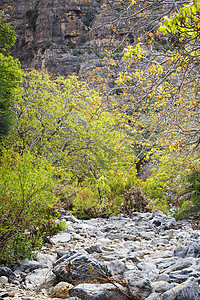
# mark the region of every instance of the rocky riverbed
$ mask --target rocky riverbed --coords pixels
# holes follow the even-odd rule
[[[63,210],[62,215],[62,221],[66,222],[66,231],[51,238],[42,249],[35,260],[24,260],[12,270],[4,266],[0,266],[0,299],[9,300],[61,299],[78,300],[125,300],[132,299],[137,300],[141,299],[152,300],[195,300],[200,299],[199,281],[200,277],[200,230],[193,230],[190,220],[176,221],[173,217],[165,215],[159,211],[152,213],[133,213],[131,218],[123,216],[113,217],[102,219],[79,220]]]

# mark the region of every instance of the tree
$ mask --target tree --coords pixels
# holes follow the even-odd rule
[[[142,119],[147,115],[152,125],[152,132],[160,132],[166,146],[173,148],[180,149],[187,147],[190,149],[197,149],[200,143],[199,110],[199,59],[200,55],[199,32],[199,19],[200,5],[198,1],[194,1],[191,3],[183,6],[178,12],[174,13],[168,18],[164,18],[156,32],[149,35],[147,48],[145,39],[133,47],[130,46],[125,49],[124,58],[126,71],[121,73],[117,81],[122,88],[128,91],[127,97],[132,106],[132,112],[134,116],[140,114]],[[157,49],[157,42],[165,40],[165,43]]]
[[[89,89],[86,83],[80,81],[77,77],[73,76],[67,78],[57,77],[51,77],[48,73],[33,71],[24,74],[20,95],[12,108],[15,115],[15,130],[10,135],[6,145],[19,153],[24,153],[28,152],[35,155],[40,158],[46,158],[50,164],[54,169],[54,176],[62,182],[73,183],[73,187],[77,190],[77,208],[83,205],[82,201],[86,194],[90,194],[84,204],[84,209],[88,206],[94,208],[99,206],[99,212],[106,205],[112,205],[116,198],[118,202],[116,206],[118,210],[123,198],[123,192],[137,182],[134,160],[134,153],[132,148],[131,141],[125,130],[126,125],[121,114],[112,115],[104,105],[104,99],[93,89]],[[70,183],[68,188],[71,189]]]
[[[10,108],[11,104],[16,93],[18,88],[19,82],[20,84],[22,74],[20,64],[18,60],[14,60],[10,55],[8,49],[14,45],[16,37],[15,36],[15,32],[11,29],[6,20],[3,11],[0,11],[0,88],[1,86],[0,93],[0,138],[1,138],[9,133],[12,127],[13,120],[12,119],[12,112]]]

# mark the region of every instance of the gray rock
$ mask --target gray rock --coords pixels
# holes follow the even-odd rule
[[[18,271],[28,273],[36,269],[38,269],[42,267],[42,265],[37,261],[31,260],[27,260],[27,259],[23,261],[22,261],[20,265],[20,266],[17,267],[16,271]]]
[[[69,291],[70,296],[76,296],[80,298],[82,300],[130,300],[130,297],[126,296],[125,294],[129,295],[128,294],[128,292],[125,287],[122,286],[118,284],[117,286],[114,285],[110,283],[102,284],[94,284],[84,283],[78,285],[74,288]]]
[[[64,215],[64,219],[67,221],[69,221],[75,223],[79,223],[79,220],[75,217],[72,215]]]
[[[71,297],[67,298],[67,300],[83,300],[81,298],[75,297]],[[62,299],[56,299],[59,300],[64,300]]]
[[[200,242],[189,242],[183,247],[177,247],[174,251],[173,255],[181,258],[188,257],[200,258]]]
[[[37,269],[35,270],[31,273],[26,276],[25,283],[26,287],[30,289],[34,289],[34,288],[42,286],[46,283],[48,283],[51,279],[50,272],[51,274],[51,269],[47,268],[43,268],[41,269]]]
[[[60,233],[50,238],[50,241],[54,243],[55,244],[59,242],[64,243],[66,243],[70,241],[71,239],[71,234],[70,234],[66,232],[62,232],[64,233]]]
[[[108,264],[108,268],[112,275],[114,275],[121,274],[125,272],[125,264],[122,262],[118,260],[114,260],[116,261],[112,261]]]
[[[187,258],[185,259],[180,259],[174,264],[170,266],[166,269],[165,268],[164,273],[167,273],[168,274],[175,271],[186,269],[193,265],[193,260]]]
[[[97,245],[93,245],[87,248],[85,248],[85,252],[86,251],[90,254],[95,252],[99,253],[103,253],[102,252],[101,248]]]
[[[1,292],[0,293],[0,299],[3,299],[9,296],[8,292],[4,291],[3,291]]]
[[[160,294],[158,293],[156,293],[154,292],[150,294],[145,300],[160,300],[160,296],[159,298]]]
[[[76,282],[88,280],[88,279],[93,280],[101,281],[104,278],[109,274],[107,267],[102,265],[94,258],[90,256],[87,252],[83,250],[77,251],[73,251],[69,250],[69,254],[67,254],[57,261],[55,267],[53,268],[53,272],[56,276],[58,280],[63,281],[67,281],[69,282],[76,281]]]
[[[179,271],[170,273],[169,276],[169,282],[182,282],[186,281],[189,277],[198,278],[200,277],[200,273],[195,271],[195,269],[191,268],[190,269],[186,269]]]
[[[106,233],[105,238],[107,238],[111,240],[116,240],[114,239],[123,240],[124,239],[124,235],[120,233],[110,233],[108,234],[107,235]]]
[[[67,300],[83,300],[81,298],[78,298],[78,297],[69,297],[69,298],[67,298]],[[57,300],[61,300],[61,299],[57,299]],[[62,300],[63,300],[63,299]]]
[[[177,284],[172,284],[165,281],[155,281],[153,282],[152,283],[152,284],[154,292],[161,293],[163,293],[175,287],[176,285]]]
[[[143,299],[147,298],[152,292],[152,287],[151,282],[143,272],[137,270],[137,268],[133,269],[124,273],[124,277],[128,284],[129,289],[132,297],[137,299],[137,298],[142,300]]]
[[[181,284],[180,284],[161,295],[160,299],[163,300],[195,300],[199,299],[199,295],[200,296],[198,283],[194,278],[190,278],[192,279],[189,279],[185,282]]]
[[[0,267],[0,276],[5,276],[7,277],[9,282],[11,283],[18,284],[20,282],[20,278],[16,276],[16,275],[10,268],[6,267]]]
[[[0,288],[1,288],[6,284],[8,283],[8,277],[4,276],[1,276],[0,279]]]

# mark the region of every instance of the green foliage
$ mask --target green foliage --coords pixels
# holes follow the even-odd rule
[[[104,215],[118,212],[123,198],[123,194],[126,189],[130,189],[136,182],[135,158],[132,147],[131,140],[124,130],[125,124],[122,114],[112,115],[104,106],[104,101],[95,90],[89,89],[85,83],[78,81],[76,77],[72,76],[66,79],[60,77],[51,79],[49,75],[41,72],[33,71],[24,75],[24,81],[21,90],[21,97],[19,97],[13,108],[16,116],[16,122],[15,131],[12,133],[7,141],[7,146],[20,153],[28,150],[32,154],[45,158],[54,166],[54,176],[62,182],[66,180],[72,182],[73,186],[76,191],[73,202],[75,214],[84,202],[84,209],[97,207],[94,215],[100,215],[106,206],[110,207],[108,212],[102,213]],[[83,195],[86,191],[89,196],[86,201]]]
[[[77,191],[74,197],[72,213],[76,215],[80,218],[103,217],[108,217],[111,215],[116,215],[120,213],[122,209],[122,206],[125,201],[125,195],[127,190],[130,190],[131,187],[136,186],[140,184],[140,180],[136,179],[136,172],[134,167],[128,171],[123,173],[114,171],[114,169],[106,173],[107,177],[103,175],[96,180],[91,181],[90,179],[84,181],[81,186],[77,186]],[[135,207],[137,210],[137,203]],[[126,212],[127,215],[127,209]]]
[[[50,170],[46,161],[42,161],[31,155],[25,152],[22,156],[4,148],[2,152],[0,171],[0,228],[0,261],[13,262],[19,259],[32,256],[34,249],[40,247],[44,236],[52,231],[55,232],[56,226],[53,222],[49,223],[51,219],[55,216],[55,200],[52,192],[52,186],[53,184]],[[44,233],[44,227],[46,230]]]
[[[75,49],[76,47],[76,45],[72,43],[70,44],[69,44],[66,46],[70,49]]]
[[[82,44],[86,43],[87,39],[87,37],[85,36],[81,36],[80,39],[80,43]]]
[[[0,53],[4,53],[5,55],[6,50],[12,46],[13,46],[16,40],[16,35],[14,31],[12,30],[10,26],[7,22],[3,17],[0,10]]]
[[[198,169],[191,172],[191,171],[185,175],[180,178],[181,187],[180,187],[178,196],[177,197],[180,206],[177,210],[174,216],[178,219],[188,218],[191,214],[196,213],[196,214],[200,212],[200,200],[199,202],[200,196],[200,170]]]
[[[52,44],[50,40],[47,40],[45,44],[45,48],[49,48]]]
[[[149,208],[148,205],[150,201],[143,192],[141,188],[142,187],[137,187],[135,186],[130,189],[125,191],[124,196],[124,201],[121,207],[121,212],[122,212],[126,215],[131,216],[132,212],[135,211],[146,212],[150,210],[150,206]]]
[[[33,9],[28,9],[25,13],[25,14],[29,21],[29,25],[34,31],[36,28],[36,23],[38,16],[38,7],[36,7],[32,10]]]
[[[86,27],[89,27],[92,22],[94,19],[95,15],[94,11],[87,11],[86,13],[84,22],[83,22]]]
[[[22,73],[19,61],[12,58],[7,51],[7,48],[11,47],[14,43],[16,38],[14,31],[12,31],[10,27],[7,23],[5,19],[0,18],[0,88],[1,86],[0,93],[0,141],[4,135],[8,135],[8,134],[12,128],[13,122],[12,117],[12,113],[10,109],[10,106],[16,93],[18,89],[18,86],[21,80]],[[0,15],[2,18],[1,14]]]
[[[72,54],[75,56],[77,56],[79,53],[77,49],[73,49]]]
[[[91,48],[90,47],[88,50],[88,54],[94,53],[93,52]]]
[[[109,56],[105,53],[101,54],[100,53],[99,58],[102,59],[107,58]]]

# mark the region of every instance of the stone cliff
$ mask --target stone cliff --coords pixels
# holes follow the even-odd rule
[[[110,49],[118,43],[131,42],[135,39],[123,23],[120,26],[120,31],[116,32],[109,28],[111,21],[117,18],[120,8],[119,3],[116,9],[102,8],[102,4],[101,0],[82,1],[58,0],[31,0],[27,1],[21,0],[16,0],[11,2],[12,8],[9,12],[11,17],[10,21],[17,34],[17,41],[12,51],[12,55],[20,60],[23,68],[42,68],[47,70],[54,74],[67,75],[73,73],[78,73],[81,71],[86,71],[100,65],[100,59],[105,55],[105,51]],[[1,6],[4,10],[10,4],[10,0],[1,0]],[[107,23],[108,27],[101,25]]]
[[[17,34],[17,41],[12,51],[12,55],[20,60],[23,68],[40,68],[45,69],[54,74],[66,75],[76,73],[76,74],[85,72],[101,65],[101,59],[106,55],[106,51],[111,51],[116,57],[120,57],[121,50],[127,45],[137,42],[137,38],[143,30],[150,31],[154,31],[158,22],[164,15],[172,13],[185,0],[180,0],[179,3],[152,0],[146,4],[139,0],[133,7],[129,1],[103,0],[71,0],[0,0],[0,8],[5,9],[11,5],[12,7],[8,12],[10,15],[10,22]]]

